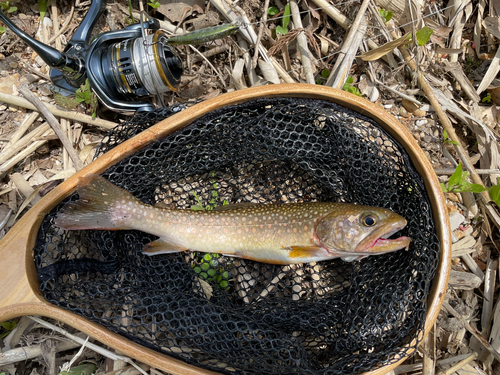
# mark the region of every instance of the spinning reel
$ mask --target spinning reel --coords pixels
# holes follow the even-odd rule
[[[91,33],[106,7],[106,0],[93,0],[87,14],[62,53],[57,50],[30,37],[16,26],[0,10],[0,19],[41,57],[51,67],[50,78],[56,86],[74,92],[88,79],[92,90],[107,107],[115,111],[135,112],[152,111],[155,107],[151,102],[143,100],[156,94],[161,104],[163,92],[177,91],[183,70],[181,61],[169,44],[167,35],[160,30],[159,21],[155,19],[143,20],[142,14],[140,23],[129,26],[122,30],[102,33],[91,39]]]

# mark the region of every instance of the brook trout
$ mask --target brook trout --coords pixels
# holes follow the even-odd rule
[[[392,211],[380,208],[340,203],[307,203],[234,205],[222,206],[222,210],[205,211],[159,208],[144,204],[128,192],[114,185],[101,176],[89,175],[81,179],[78,186],[79,200],[66,205],[56,218],[55,224],[61,228],[69,230],[97,229],[114,230],[135,229],[155,235],[160,238],[146,245],[143,251],[149,255],[178,252],[188,250],[220,254],[274,264],[289,264],[321,261],[340,257],[346,261],[358,260],[370,255],[387,253],[408,247],[410,242],[408,237],[387,239],[406,225],[406,220]]]

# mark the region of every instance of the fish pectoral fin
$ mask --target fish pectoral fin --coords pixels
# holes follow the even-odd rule
[[[317,246],[287,246],[289,247],[284,247],[285,250],[289,250],[289,257],[292,258],[303,258],[320,257],[324,257],[325,251],[326,250],[321,247]]]
[[[188,250],[186,247],[180,246],[176,244],[171,243],[162,239],[158,239],[149,243],[144,247],[143,252],[147,255],[156,255],[161,254],[174,253],[183,251]]]

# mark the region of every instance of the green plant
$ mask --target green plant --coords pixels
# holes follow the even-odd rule
[[[136,22],[134,18],[133,13],[132,0],[128,0],[128,5],[129,15],[126,19],[127,24],[135,24]]]
[[[4,12],[11,13],[16,12],[18,8],[15,6],[11,6],[10,2],[8,1],[4,2],[0,2],[0,6]]]
[[[228,289],[229,281],[228,283],[229,271],[225,266],[219,264],[221,255],[216,253],[204,253],[194,252],[195,262],[192,267],[195,273],[197,273],[201,279],[205,280],[210,283],[211,282],[224,290]],[[212,186],[213,188],[211,194],[212,198],[206,206],[204,206],[197,194],[194,191],[193,194],[198,204],[190,206],[192,210],[213,210],[217,207],[218,193],[218,187],[215,178],[215,172],[211,171],[212,181]],[[228,201],[224,200],[222,205],[227,205]]]
[[[362,95],[358,88],[352,85],[353,83],[353,78],[352,76],[348,76],[342,88],[342,90],[353,94],[361,97]]]
[[[429,28],[426,26],[424,26],[421,30],[417,31],[416,34],[418,46],[422,46],[426,44],[430,39],[430,38],[433,33],[433,31]]]
[[[480,193],[486,191],[489,193],[491,200],[497,204],[500,208],[500,178],[497,179],[497,184],[492,186],[488,189],[479,184],[468,183],[467,179],[470,173],[467,171],[463,171],[461,162],[457,167],[455,171],[450,177],[448,182],[448,186],[442,183],[440,184],[443,192],[447,192],[460,193],[465,192]]]
[[[497,178],[497,184],[492,186],[488,189],[489,194],[491,199],[500,207],[500,178]]]
[[[195,262],[192,266],[194,272],[198,274],[201,279],[205,280],[210,283],[213,283],[224,290],[228,289],[229,283],[229,270],[225,266],[220,264],[220,259],[221,255],[216,253],[194,253],[195,258]]]
[[[448,144],[459,145],[459,143],[455,141],[454,141],[448,137],[447,130],[444,130],[443,134],[444,138],[443,144]]]
[[[394,14],[394,12],[392,11],[388,11],[384,9],[380,9],[379,12],[381,16],[385,19],[385,22],[389,22],[392,18]]]
[[[290,6],[288,2],[287,5],[286,4],[282,20],[282,26],[277,26],[276,29],[276,33],[278,33],[282,35],[285,35],[288,31],[288,29],[287,28],[290,21],[290,13],[291,15]]]
[[[2,329],[0,333],[0,339],[7,336],[17,325],[17,323],[13,321],[8,321],[0,323],[0,326]]]
[[[204,207],[195,191],[193,194],[198,203],[197,205],[192,205],[190,208],[193,210],[212,210],[216,208],[217,206],[218,193],[217,191],[218,189],[217,184],[215,180],[215,172],[213,171],[211,172],[212,180],[212,185],[213,189],[211,193],[212,197],[212,198],[206,206],[205,205]],[[229,201],[225,200],[224,199],[223,204],[223,205],[227,205]]]
[[[324,68],[320,73],[320,77],[317,78],[316,83],[318,84],[322,84],[324,80],[327,80],[330,75],[330,73],[329,69]]]
[[[47,0],[39,0],[39,5],[40,17],[40,21],[43,21],[44,18],[47,10]]]
[[[455,171],[450,177],[448,182],[448,186],[442,183],[440,184],[443,192],[451,192],[455,193],[468,192],[478,193],[488,190],[481,185],[469,183],[467,180],[469,173],[468,171],[463,171],[461,162],[455,170]]]
[[[274,16],[279,13],[279,9],[276,7],[271,6],[271,7],[268,8],[267,13],[268,15],[273,16]]]
[[[148,2],[148,5],[153,8],[156,9],[160,7],[161,5],[159,1],[160,0],[153,0],[150,2]]]
[[[482,98],[481,102],[486,103],[491,103],[492,100],[491,93],[488,92],[484,98]]]
[[[97,367],[94,363],[86,362],[82,364],[77,365],[79,366],[72,367],[68,370],[64,370],[59,373],[59,375],[91,375],[96,372],[97,368]]]
[[[88,79],[86,79],[85,84],[75,91],[77,101],[81,103],[84,102],[92,114],[92,118],[95,118],[97,109],[98,103],[96,95],[92,91]]]

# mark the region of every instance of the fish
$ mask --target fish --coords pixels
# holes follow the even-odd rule
[[[77,188],[79,200],[67,203],[55,218],[55,225],[66,230],[138,230],[160,237],[145,246],[143,252],[148,255],[193,251],[219,254],[273,264],[294,264],[315,262],[338,258],[348,262],[362,259],[370,255],[384,254],[409,247],[411,238],[404,236],[393,239],[388,238],[404,228],[407,222],[403,217],[388,209],[344,203],[328,202],[287,203],[279,204],[241,204],[222,206],[220,210],[195,210],[158,207],[143,203],[129,192],[118,187],[99,175],[89,174],[79,180]]]

